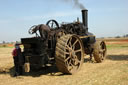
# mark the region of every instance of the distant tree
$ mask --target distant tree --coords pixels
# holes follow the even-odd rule
[[[101,39],[104,39],[106,37],[101,37]]]
[[[3,41],[3,45],[4,44],[7,42]]]
[[[127,37],[128,37],[128,34],[124,35]]]
[[[114,38],[121,38],[121,36],[117,36]]]
[[[3,44],[3,47],[6,47],[6,42],[4,40],[2,44]]]
[[[124,39],[126,36],[127,35],[123,35]]]
[[[126,35],[123,35],[123,37],[128,37],[128,34],[124,34]]]

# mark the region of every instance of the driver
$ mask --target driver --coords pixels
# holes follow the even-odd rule
[[[50,29],[47,25],[42,24],[35,26],[32,30],[32,35],[34,32],[35,34],[38,29],[40,34],[40,35],[45,41],[48,37],[48,35],[50,31]]]

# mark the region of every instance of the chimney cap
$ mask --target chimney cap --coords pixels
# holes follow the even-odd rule
[[[83,12],[84,11],[89,11],[86,9],[82,9],[81,11]]]

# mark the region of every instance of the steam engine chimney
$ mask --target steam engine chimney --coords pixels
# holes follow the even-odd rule
[[[82,15],[82,21],[85,27],[88,28],[88,10],[87,9],[83,9],[82,11],[81,9]]]

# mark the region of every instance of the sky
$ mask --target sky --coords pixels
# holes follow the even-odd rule
[[[29,35],[28,32],[29,28],[34,25],[42,24],[46,24],[47,21],[51,19],[55,19],[60,25],[63,22],[71,22],[76,21],[76,20],[78,16],[81,21],[81,9],[75,5],[73,1],[71,0],[0,0],[0,43],[4,41],[7,42],[11,42],[20,41],[21,38],[31,37],[34,35]],[[93,33],[97,37],[112,37],[120,35],[121,36],[128,34],[128,0],[79,0],[79,4],[80,2],[87,10],[88,8],[88,22],[89,32]]]

